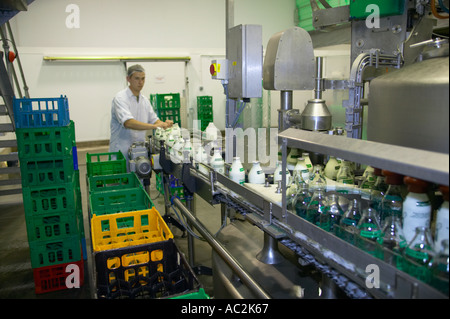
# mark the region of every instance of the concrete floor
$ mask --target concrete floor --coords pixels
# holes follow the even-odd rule
[[[4,196],[0,197],[0,255],[0,299],[16,298],[21,299],[34,299],[73,298],[86,299],[95,298],[95,287],[93,281],[93,272],[89,228],[85,177],[86,171],[86,153],[108,152],[108,147],[93,148],[79,149],[78,154],[84,222],[88,255],[85,264],[85,276],[84,285],[78,289],[69,289],[41,294],[35,294],[33,274],[30,258],[30,253],[27,236],[22,194]],[[197,216],[211,233],[216,233],[219,229],[221,224],[220,217],[220,206],[212,206],[197,196],[194,201],[194,205]],[[194,266],[200,266],[211,267],[211,248],[205,241],[195,240],[195,261]],[[150,196],[157,210],[164,216],[164,197],[155,189],[155,174],[153,174],[150,187]],[[181,252],[187,256],[188,252],[187,245],[187,237],[177,228],[169,225],[175,237],[175,241]],[[198,279],[209,296],[214,297],[212,275],[197,275]]]

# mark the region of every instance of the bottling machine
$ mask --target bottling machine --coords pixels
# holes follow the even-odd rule
[[[268,42],[263,60],[261,26],[253,25],[232,26],[233,1],[227,1],[227,59],[212,61],[211,74],[213,78],[222,81],[227,100],[225,137],[212,141],[202,137],[202,132],[193,130],[190,134],[192,144],[221,149],[228,159],[236,155],[236,144],[241,141],[233,132],[240,113],[250,98],[260,97],[262,89],[280,91],[277,143],[281,150],[282,171],[286,170],[289,149],[299,149],[309,152],[314,163],[322,163],[327,156],[335,156],[361,165],[367,165],[428,181],[437,185],[449,185],[448,124],[449,84],[448,41],[433,36],[434,19],[430,14],[429,1],[378,1],[378,11],[368,10],[371,1],[351,1],[350,5],[333,8],[325,1],[319,0],[325,9],[320,9],[315,0],[311,0],[314,28],[332,32],[336,25],[347,24],[351,30],[351,69],[349,79],[328,79],[323,77],[323,58],[314,56],[312,36],[302,28],[294,27],[274,34]],[[225,173],[216,172],[209,163],[199,162],[188,149],[183,152],[184,160],[172,161],[167,142],[153,138],[149,146],[158,162],[153,166],[154,171],[162,172],[167,215],[172,203],[212,247],[214,291],[216,298],[449,298],[445,294],[384,260],[377,258],[356,246],[300,217],[287,208],[287,178],[285,174],[278,186],[268,183],[264,185],[238,184],[228,177],[229,161],[225,161]],[[195,214],[191,199],[194,193],[213,205],[222,205],[221,221],[226,223],[217,236],[212,236]],[[348,99],[342,102],[346,136],[332,135],[334,121],[321,92],[335,89],[348,89]],[[168,175],[173,175],[183,183],[186,201],[185,205],[177,198],[169,198]],[[308,100],[302,112],[293,107],[293,90],[314,90],[314,98]],[[364,105],[368,107],[367,140],[362,139]],[[339,196],[339,202],[344,208],[358,192]],[[189,235],[189,262],[194,265],[193,236]]]

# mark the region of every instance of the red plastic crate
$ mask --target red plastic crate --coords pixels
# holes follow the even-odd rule
[[[71,280],[72,278],[68,278],[69,275],[74,276],[75,272],[70,268],[66,270],[67,266],[72,265],[78,266],[79,272],[79,287],[81,288],[84,283],[84,262],[82,258],[80,261],[76,262],[65,263],[56,265],[37,268],[33,268],[33,273],[35,284],[35,294],[41,294],[60,290],[71,289],[78,289],[74,287],[69,288],[65,281],[69,279],[69,283],[72,287],[75,282]]]

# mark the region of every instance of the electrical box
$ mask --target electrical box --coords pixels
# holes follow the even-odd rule
[[[228,92],[229,98],[235,99],[254,98],[258,98],[262,96],[262,67],[263,57],[262,34],[262,25],[239,25],[229,29],[227,35],[227,49],[228,71]]]
[[[370,0],[350,0],[350,19],[366,19],[370,15],[375,13],[373,7],[376,6],[379,12],[380,17],[398,15],[402,15],[404,11],[405,0],[380,0],[376,1]]]
[[[211,61],[210,72],[212,79],[227,80],[228,80],[228,62],[225,58],[221,60],[213,60]]]

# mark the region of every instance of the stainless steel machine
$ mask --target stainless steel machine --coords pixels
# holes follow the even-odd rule
[[[259,28],[240,26],[228,33],[232,1],[227,1],[227,60],[213,62],[212,71],[220,64],[228,67],[228,72],[213,72],[213,77],[221,80],[225,88],[232,89],[227,106],[240,104],[256,94],[252,82],[263,80],[264,89],[280,91],[279,130],[278,137],[282,158],[282,171],[286,170],[288,149],[295,148],[324,156],[332,155],[357,163],[389,170],[444,185],[449,185],[448,124],[448,43],[439,39],[432,39],[433,20],[429,19],[427,1],[381,1],[379,6],[390,4],[389,10],[380,10],[384,15],[378,16],[379,28],[368,28],[367,23],[368,14],[352,3],[345,7],[319,9],[316,2],[312,0],[314,27],[332,32],[335,24],[349,23],[352,33],[350,78],[338,80],[322,78],[322,57],[315,57],[311,37],[305,30],[295,27],[276,34],[269,41],[263,63],[257,58],[261,43],[254,39],[245,42],[246,35],[252,32],[258,33]],[[166,213],[170,214],[170,205],[175,205],[188,221],[212,247],[214,292],[217,298],[449,298],[438,290],[398,269],[388,262],[381,260],[298,216],[287,209],[287,194],[285,186],[276,194],[277,185],[242,185],[230,180],[226,168],[224,174],[218,173],[207,163],[201,163],[207,170],[207,174],[197,168],[199,164],[188,151],[184,152],[184,161],[171,162],[166,143],[152,140],[152,151],[159,154],[159,162],[163,176],[166,200]],[[348,88],[349,96],[343,103],[343,111],[346,115],[345,136],[323,134],[332,128],[332,117],[322,96],[323,90]],[[216,237],[209,233],[192,209],[192,194],[201,197],[213,205],[222,205],[222,220],[228,222]],[[167,179],[169,173],[178,178],[185,186],[186,205],[176,198],[168,198]],[[302,112],[292,109],[292,92],[296,90],[314,90],[315,94]],[[362,140],[364,105],[369,109],[367,130],[368,140]],[[378,286],[368,284],[373,264],[378,268]],[[227,128],[234,122],[232,117],[240,114],[227,111]],[[210,142],[201,139],[201,132],[193,131],[192,136],[204,144]],[[247,67],[252,68],[251,78],[245,78]],[[194,250],[189,249],[191,264],[195,258]],[[218,141],[219,145],[232,146],[229,142]],[[344,206],[350,196],[341,199]],[[284,174],[281,185],[287,185]]]

